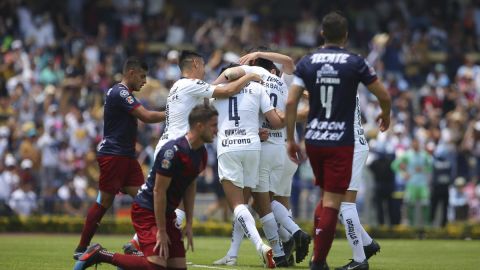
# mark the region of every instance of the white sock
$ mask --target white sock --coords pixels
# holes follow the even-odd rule
[[[278,232],[280,239],[282,242],[286,242],[290,240],[292,236],[293,235],[289,232],[282,226],[278,223]]]
[[[240,224],[236,221],[236,217],[234,215],[232,225],[232,237],[229,250],[228,249],[227,256],[232,257],[238,257],[238,255],[239,249],[243,239],[244,232]]]
[[[279,223],[287,230],[292,234],[293,234],[301,228],[294,222],[288,209],[283,205],[274,199],[271,203],[271,206],[274,216],[278,223]]]
[[[254,219],[245,204],[241,204],[234,208],[234,216],[236,220],[241,226],[243,230],[245,235],[249,238],[254,245],[257,251],[260,252],[263,244],[262,240],[256,228]]]
[[[271,212],[261,218],[260,219],[262,225],[264,233],[270,245],[273,250],[274,257],[278,257],[286,255],[284,254],[283,248],[279,239],[278,230],[277,224],[273,213]]]
[[[364,226],[360,225],[361,229],[361,233],[362,241],[364,246],[367,246],[371,244],[373,240],[366,231],[363,227]]]
[[[344,227],[345,227],[346,237],[352,250],[353,254],[353,260],[357,262],[363,262],[366,258],[363,248],[363,242],[361,234],[361,230],[362,226],[361,226],[356,207],[355,203],[342,202],[340,210],[343,221]]]
[[[132,239],[133,240],[137,242],[138,244],[139,242],[138,237],[139,236],[135,233]]]
[[[177,228],[181,228],[182,225],[185,218],[186,218],[186,214],[185,211],[182,210],[177,208],[176,210],[175,208],[176,218],[176,223],[175,221]]]

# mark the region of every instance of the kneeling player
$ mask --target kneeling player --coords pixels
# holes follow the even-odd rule
[[[75,265],[74,270],[83,270],[92,265],[103,262],[118,266],[125,270],[135,269],[145,270],[186,269],[185,249],[182,239],[182,233],[179,228],[175,226],[175,209],[183,199],[186,213],[186,225],[184,231],[188,241],[187,246],[193,248],[192,219],[196,185],[194,180],[205,167],[207,162],[207,153],[203,143],[211,143],[217,132],[217,111],[209,106],[197,105],[190,114],[188,119],[190,128],[189,132],[184,136],[170,141],[164,145],[156,156],[154,166],[146,182],[142,187],[132,206],[132,220],[139,239],[140,248],[144,255],[143,257],[109,252],[99,244],[93,244],[79,259]]]

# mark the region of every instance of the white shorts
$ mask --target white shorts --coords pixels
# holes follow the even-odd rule
[[[352,165],[352,174],[349,186],[347,190],[356,191],[358,191],[361,183],[362,175],[363,168],[367,159],[369,151],[367,149],[366,151],[354,152],[354,155]]]
[[[267,192],[271,191],[272,182],[279,182],[279,179],[282,177],[284,162],[286,154],[285,146],[283,145],[268,143],[262,143],[262,148],[260,156],[259,177],[259,182],[256,188],[251,191],[256,192]]]
[[[245,187],[255,188],[258,184],[258,177],[260,157],[260,151],[256,150],[250,150],[248,151],[236,151],[228,152],[221,154],[218,158],[218,169],[219,177],[220,181],[226,180],[231,181],[234,185],[243,189]]]
[[[270,191],[274,193],[274,194],[278,196],[289,197],[291,196],[291,192],[293,176],[298,168],[297,164],[290,160],[285,148],[285,156],[282,173],[281,177],[270,182]]]

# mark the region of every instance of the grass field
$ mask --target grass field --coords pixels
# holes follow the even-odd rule
[[[480,241],[436,240],[392,240],[381,239],[377,241],[383,246],[380,253],[370,259],[370,269],[375,270],[385,269],[406,270],[429,270],[456,269],[461,270],[480,269]],[[74,235],[16,234],[0,234],[0,270],[37,270],[72,269],[73,265],[72,252],[78,240],[78,236]],[[237,266],[229,267],[214,268],[211,263],[225,254],[229,243],[229,238],[198,237],[194,239],[195,253],[187,253],[187,260],[192,263],[188,269],[203,269],[234,270],[247,269],[252,270],[263,269],[260,258],[258,257],[249,241],[245,240],[242,245]],[[337,239],[334,243],[328,259],[331,269],[346,263],[351,256],[350,250],[345,239]],[[97,236],[93,239],[105,247],[112,250],[120,251],[122,244],[128,240],[128,236],[123,235],[119,236]],[[303,262],[294,268],[298,269],[307,269],[307,263]],[[97,269],[117,269],[112,266],[104,264]]]

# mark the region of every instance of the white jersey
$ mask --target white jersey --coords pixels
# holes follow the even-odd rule
[[[356,104],[354,120],[354,152],[359,152],[366,151],[370,150],[364,134],[364,131],[361,120],[361,116],[360,103],[359,96],[357,93],[356,100]]]
[[[184,135],[188,132],[189,127],[188,120],[188,116],[191,110],[198,104],[203,102],[205,98],[211,98],[216,87],[201,80],[195,79],[182,78],[173,84],[168,95],[165,113],[166,113],[165,129],[155,149],[155,156],[163,145],[170,140],[175,139]]]
[[[254,82],[250,82],[237,94],[227,99],[216,99],[213,103],[219,113],[218,125],[217,156],[227,152],[251,150],[261,150],[261,146],[260,139],[258,134],[260,125],[259,112],[265,113],[274,109],[271,105],[269,97],[265,89],[261,84]]]
[[[243,65],[245,66],[241,66],[246,73],[255,73],[261,77],[270,99],[273,107],[285,112],[286,108],[286,103],[288,96],[288,87],[283,79],[271,73],[265,69],[261,67],[255,66],[247,66]],[[266,120],[263,114],[260,117],[261,127],[269,129],[269,137],[266,142],[275,144],[279,144],[284,145],[286,138],[286,128],[279,129],[277,130],[271,129],[269,124]]]

